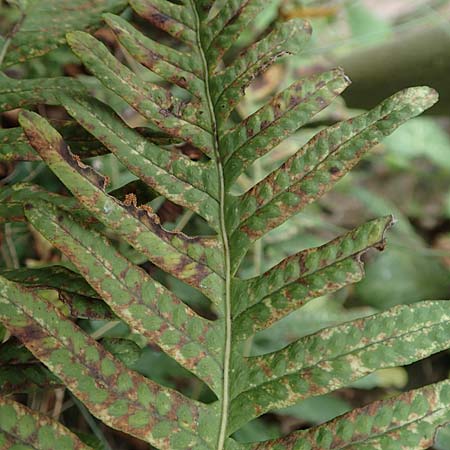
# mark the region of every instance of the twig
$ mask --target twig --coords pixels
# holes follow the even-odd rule
[[[120,322],[121,321],[112,321],[107,323],[97,330],[91,334],[91,337],[95,339],[99,339],[101,337],[107,332],[116,327]]]
[[[101,430],[96,421],[85,406],[75,397],[71,395],[74,403],[77,407],[88,425],[91,429],[93,433],[102,443],[105,450],[112,450],[112,449]]]
[[[54,390],[55,400],[54,409],[53,407],[52,417],[57,420],[58,420],[62,412],[63,402],[64,400],[65,388],[59,388]]]
[[[174,229],[175,232],[181,232],[185,227],[188,223],[194,214],[192,211],[188,210],[182,215],[182,216]]]
[[[254,243],[253,257],[254,272],[256,276],[261,274],[262,265],[263,251],[264,240],[265,239],[261,238]],[[254,165],[254,180],[253,180],[255,184],[259,182],[263,177],[263,172],[261,164],[261,161],[257,160]]]
[[[19,268],[19,262],[16,250],[13,242],[12,235],[11,225],[12,224],[9,223],[5,224],[5,241],[7,245],[9,254],[10,254],[11,258],[12,265],[15,269]]]

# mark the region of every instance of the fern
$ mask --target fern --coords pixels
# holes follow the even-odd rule
[[[266,5],[262,0],[231,0],[219,9],[209,0],[129,0],[133,11],[169,36],[170,45],[154,41],[120,17],[108,13],[103,17],[133,61],[165,80],[161,83],[146,81],[120,61],[97,39],[81,30],[67,34],[67,43],[93,76],[147,120],[152,131],[144,134],[126,124],[109,105],[93,98],[77,80],[0,80],[0,104],[4,110],[41,103],[62,104],[73,120],[55,124],[33,112],[22,111],[18,129],[1,130],[3,160],[43,160],[73,195],[63,196],[29,184],[11,185],[0,192],[3,221],[27,221],[66,256],[77,272],[58,267],[1,271],[0,321],[26,347],[25,358],[36,358],[43,363],[41,383],[66,386],[95,416],[109,426],[135,436],[161,449],[424,449],[432,445],[435,429],[450,420],[450,384],[446,381],[359,409],[320,426],[264,443],[240,444],[232,438],[234,432],[263,413],[341,388],[378,369],[411,363],[449,347],[450,304],[445,301],[430,301],[405,306],[322,330],[268,355],[246,356],[246,340],[317,297],[333,292],[363,278],[362,254],[371,247],[383,248],[385,231],[393,224],[391,216],[373,220],[321,246],[292,255],[260,276],[242,280],[238,272],[244,256],[256,241],[329,191],[380,139],[437,102],[436,92],[426,87],[409,88],[390,97],[373,110],[322,130],[283,164],[242,195],[235,194],[235,181],[252,165],[332,102],[350,83],[340,68],[296,81],[251,115],[237,124],[232,114],[252,80],[281,55],[299,53],[311,35],[309,25],[297,19],[279,24],[236,54],[236,38]],[[77,325],[78,317],[123,321],[146,343],[154,344],[208,386],[216,398],[212,403],[204,403],[155,382],[129,368],[120,343],[96,340]],[[108,191],[108,179],[80,159],[110,152],[149,189],[203,218],[214,232],[210,237],[190,237],[180,232],[166,230],[150,207],[132,195],[122,199]],[[4,397],[0,404],[0,448],[11,448],[16,442],[32,448],[88,449],[73,433],[56,422]],[[203,317],[122,253],[108,238],[113,233],[159,268],[208,297],[217,315],[216,321]],[[25,374],[23,383],[13,384],[14,375],[0,385],[3,394],[25,390],[24,386],[40,383]],[[190,144],[204,155],[195,162],[180,152],[179,144]],[[60,301],[50,300],[41,287],[59,291]]]

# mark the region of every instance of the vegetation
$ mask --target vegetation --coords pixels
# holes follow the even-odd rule
[[[4,112],[20,107],[19,126],[0,130],[2,160],[42,160],[67,189],[56,193],[32,183],[8,184],[0,193],[2,221],[27,223],[65,256],[57,265],[3,269],[0,278],[0,320],[5,327],[0,357],[5,370],[0,388],[0,448],[106,448],[94,419],[161,449],[426,449],[432,445],[436,429],[450,420],[450,382],[443,381],[350,411],[327,423],[262,442],[242,442],[237,436],[242,427],[266,413],[342,388],[377,370],[413,363],[449,347],[450,302],[428,301],[402,305],[314,332],[272,351],[258,354],[251,349],[254,336],[320,296],[335,292],[363,278],[362,255],[371,248],[384,249],[386,232],[394,222],[391,216],[374,219],[327,242],[290,255],[260,273],[245,275],[245,256],[261,239],[330,190],[367,152],[406,121],[422,113],[437,101],[437,93],[429,87],[408,88],[395,94],[371,110],[322,129],[286,159],[246,186],[241,180],[278,145],[289,138],[337,98],[350,82],[340,68],[306,76],[279,90],[269,100],[239,120],[239,105],[252,81],[277,60],[303,51],[312,30],[307,22],[296,18],[272,25],[256,35],[245,31],[267,4],[261,0],[231,0],[222,5],[208,0],[129,0],[138,21],[151,23],[159,32],[145,35],[131,22],[129,14],[124,1],[92,1],[88,10],[83,2],[47,1],[48,13],[37,3],[21,4],[21,27],[4,40],[5,68],[55,49],[65,36],[69,47],[96,80],[92,86],[70,77],[14,79],[5,75],[0,78],[0,107]],[[97,441],[23,405],[14,394],[47,387],[68,389],[92,425]],[[140,353],[150,345],[158,347],[171,361],[175,370],[190,374],[191,386],[171,386],[135,366]],[[126,186],[115,186],[85,158],[112,153],[131,174]],[[160,196],[185,209],[181,223],[195,216],[198,226],[188,233],[180,222],[172,229],[165,228],[152,206]],[[120,59],[86,29],[98,25],[102,17],[118,39],[126,56]],[[35,105],[61,105],[70,117],[60,121],[31,111]],[[119,111],[124,104],[139,113],[141,126],[131,125]],[[54,19],[59,24],[41,42],[32,31]],[[107,335],[116,326],[129,327],[126,338]],[[59,21],[65,7],[78,11],[67,22]],[[101,328],[89,329],[93,321],[102,321]],[[19,369],[34,361],[32,372]]]

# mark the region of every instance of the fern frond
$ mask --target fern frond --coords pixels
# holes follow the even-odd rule
[[[447,348],[450,344],[450,339],[447,334],[450,306],[448,301],[422,302],[415,305],[399,306],[385,312],[327,329],[301,339],[276,352],[260,356],[245,358],[244,362],[232,380],[236,396],[231,403],[231,414],[230,431],[233,432],[245,423],[271,409],[286,407],[296,403],[311,395],[321,395],[345,386],[376,369],[406,365]]]
[[[408,392],[388,400],[375,402],[365,407],[356,409],[326,424],[303,431],[294,433],[288,437],[253,445],[249,445],[244,448],[255,450],[328,450],[335,449],[358,450],[395,449],[399,448],[411,450],[428,448],[433,444],[436,430],[450,420],[449,411],[449,381],[445,381],[429,386]]]
[[[246,194],[239,201],[242,219],[232,236],[233,240],[239,243],[234,257],[236,265],[252,243],[302,209],[310,203],[318,199],[333,187],[335,183],[348,173],[365,154],[384,137],[390,134],[405,121],[416,116],[433,105],[437,100],[436,92],[429,88],[423,87],[409,89],[399,93],[388,99],[378,107],[366,114],[346,122],[340,123],[318,134],[280,168]]]
[[[104,147],[90,134],[84,131],[77,122],[66,120],[68,121],[53,121],[52,124],[62,135],[75,154],[83,158],[98,156],[108,153],[108,150]],[[21,127],[0,129],[0,161],[40,161],[39,155],[34,151]]]
[[[85,445],[76,435],[56,421],[43,414],[35,412],[19,403],[7,398],[0,397],[0,444],[1,448],[22,448],[24,449],[35,448],[63,448],[69,450],[92,450],[90,446]]]
[[[17,29],[13,35],[6,54],[3,64],[6,67],[43,55],[57,47],[66,43],[65,38],[66,33],[71,30],[94,29],[100,25],[102,14],[108,12],[120,13],[126,6],[127,0],[83,0],[49,0],[44,2],[26,1],[22,9],[23,19],[20,23],[16,25]]]
[[[262,0],[232,0],[224,4],[207,0],[129,0],[129,5],[140,18],[162,31],[161,43],[139,30],[124,18],[109,14],[103,16],[127,54],[122,60],[97,39],[82,30],[67,34],[68,44],[95,79],[144,118],[144,128],[134,129],[104,100],[93,98],[80,82],[66,79],[9,81],[0,78],[0,108],[7,109],[45,104],[62,105],[73,119],[61,124],[32,112],[22,111],[19,117],[21,128],[1,132],[3,160],[42,160],[68,190],[68,195],[55,194],[30,184],[11,185],[0,190],[1,221],[27,221],[69,260],[74,271],[58,267],[10,270],[0,272],[0,321],[29,351],[101,421],[164,450],[308,449],[319,448],[377,448],[396,431],[406,440],[391,449],[424,448],[431,443],[433,429],[448,420],[448,385],[443,382],[349,414],[325,425],[262,444],[239,444],[231,437],[234,431],[265,412],[340,388],[378,369],[411,363],[450,346],[447,330],[450,313],[447,301],[431,301],[401,307],[321,330],[272,353],[248,357],[247,340],[312,300],[362,279],[364,271],[361,255],[370,248],[382,249],[392,216],[372,220],[322,245],[289,256],[261,275],[244,280],[238,270],[252,244],[332,188],[370,149],[407,120],[418,115],[438,100],[435,91],[425,87],[404,89],[366,113],[324,129],[244,194],[236,195],[236,181],[249,168],[329,105],[350,83],[340,68],[300,79],[278,93],[255,112],[239,122],[233,113],[250,83],[279,57],[300,52],[312,33],[309,24],[298,19],[271,26],[248,43],[236,38],[266,6]],[[96,340],[77,327],[78,318],[123,321],[140,342],[154,345],[211,389],[212,403],[202,403],[138,374],[128,367],[140,352],[132,341]],[[160,195],[195,215],[213,236],[191,236],[167,229],[147,203]],[[106,177],[82,158],[111,153],[135,176],[130,184],[111,192]],[[199,314],[164,281],[166,275],[190,286],[188,291],[207,298],[212,319]],[[157,266],[159,275],[150,274],[119,250],[125,242],[128,250]],[[58,291],[51,302],[45,298],[40,289]],[[182,153],[186,146],[200,155],[194,160]],[[398,404],[390,417],[386,411]],[[131,187],[139,195],[127,195]]]
[[[38,104],[59,105],[59,96],[65,91],[75,93],[75,95],[81,95],[86,92],[84,86],[77,80],[70,78],[52,78],[34,79],[16,80],[5,76],[0,78],[0,109],[3,111],[32,106]]]
[[[105,105],[98,102],[67,98],[62,101],[69,114],[98,139],[133,173],[159,193],[176,203],[194,210],[199,215],[212,222],[217,219],[218,213],[217,193],[214,189],[216,176],[213,168],[206,164],[194,162],[176,150],[168,151],[150,142],[138,133],[125,125],[120,118]]]
[[[153,83],[144,83],[129,69],[112,56],[106,47],[96,39],[86,33],[80,32],[68,34],[68,42],[74,52],[91,72],[107,87],[118,95],[143,116],[168,134],[196,146],[206,154],[211,156],[212,138],[211,130],[203,118],[197,105],[186,105],[179,99],[171,94],[168,90]]]
[[[182,365],[197,374],[208,383],[215,385],[215,379],[220,372],[217,360],[220,349],[216,349],[217,343],[215,325],[197,315],[163,286],[155,281],[142,269],[133,265],[109,244],[102,236],[84,228],[67,214],[48,204],[36,202],[32,205],[26,205],[26,215],[31,224],[67,256],[89,283],[106,302],[117,315],[151,342],[155,342]],[[204,336],[209,338],[203,343]]]
[[[205,412],[202,405],[186,398],[174,391],[162,387],[142,376],[126,368],[124,364],[114,357],[92,338],[83,333],[76,325],[68,321],[57,308],[38,294],[29,292],[13,282],[2,279],[0,294],[2,303],[0,317],[3,322],[7,318],[7,329],[22,341],[38,360],[43,362],[90,410],[93,414],[110,426],[164,447],[170,447],[170,437],[161,437],[161,432],[169,427],[172,438],[185,443],[191,443],[198,448],[207,448],[198,430]],[[173,415],[171,407],[176,407],[177,420]]]

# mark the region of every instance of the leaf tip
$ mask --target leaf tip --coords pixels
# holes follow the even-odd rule
[[[35,113],[27,110],[21,110],[19,114],[18,119],[19,123],[24,129],[29,127],[33,122],[36,116],[40,117]]]
[[[347,86],[349,86],[352,82],[351,78],[346,74],[344,68],[340,66],[338,66],[335,70],[339,72],[343,78],[343,79]]]
[[[65,35],[67,43],[72,49],[73,50],[81,45],[86,39],[86,37],[92,38],[94,39],[91,35],[85,32],[81,31],[73,31],[69,32]]]
[[[101,15],[104,22],[110,26],[116,21],[114,20],[118,17],[116,15],[109,13],[105,13]]]
[[[417,87],[412,87],[405,90],[406,97],[410,99],[411,103],[421,112],[426,110],[432,107],[439,100],[439,96],[438,92],[434,89],[430,87],[426,86],[419,86]]]

